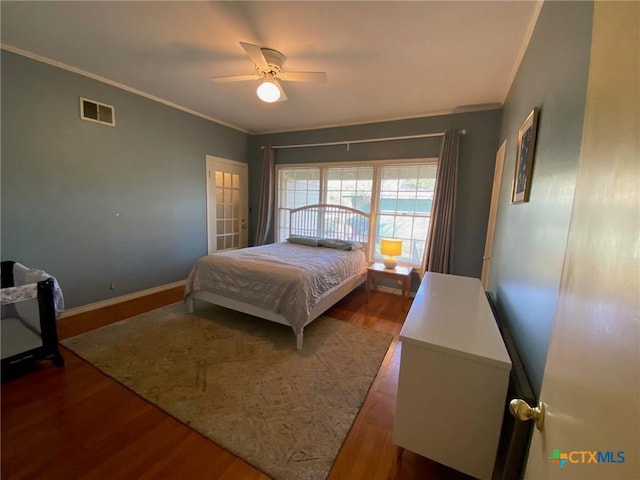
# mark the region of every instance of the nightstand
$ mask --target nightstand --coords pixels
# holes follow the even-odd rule
[[[368,267],[366,285],[367,301],[372,282],[375,290],[376,289],[380,278],[386,278],[393,279],[400,282],[402,286],[402,297],[408,299],[409,295],[411,273],[414,267],[396,266],[395,269],[388,269],[381,263],[374,263]],[[402,302],[404,310],[406,302]]]

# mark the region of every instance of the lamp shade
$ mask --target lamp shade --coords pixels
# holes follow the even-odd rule
[[[382,239],[381,244],[380,251],[382,255],[391,256],[396,256],[401,255],[402,251],[402,240],[396,239]]]

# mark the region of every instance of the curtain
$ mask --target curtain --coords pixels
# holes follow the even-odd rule
[[[260,199],[256,232],[255,243],[256,246],[267,243],[273,222],[274,210],[275,188],[275,149],[270,146],[265,146],[263,152],[262,177]]]
[[[456,129],[448,129],[445,133],[440,152],[431,216],[431,222],[423,259],[423,271],[430,271],[440,273],[447,273],[451,270],[453,257],[453,247],[458,171],[459,137],[460,131]]]

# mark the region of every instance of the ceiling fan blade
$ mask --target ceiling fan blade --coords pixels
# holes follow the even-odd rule
[[[282,102],[288,100],[288,99],[280,83],[276,80],[274,80],[273,83],[277,86],[280,91],[281,96],[280,97],[275,103]]]
[[[322,83],[326,83],[327,79],[327,76],[325,72],[281,72],[278,76],[279,79],[286,81],[305,82]]]
[[[259,68],[268,68],[268,63],[260,47],[256,45],[243,42],[240,42],[240,44],[250,58],[255,64]]]
[[[260,79],[262,76],[259,74],[250,74],[246,75],[236,75],[232,76],[212,77],[211,80],[217,83],[225,83],[241,81],[253,80]]]

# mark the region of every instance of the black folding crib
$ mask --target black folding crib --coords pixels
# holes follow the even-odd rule
[[[56,320],[63,307],[62,293],[54,277],[40,270],[31,269],[13,261],[1,261],[2,310],[0,315],[1,359],[3,372],[10,366],[28,359],[39,360],[48,359],[58,366],[64,365],[64,360],[59,350]]]

